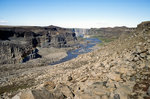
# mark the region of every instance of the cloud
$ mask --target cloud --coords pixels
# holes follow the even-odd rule
[[[5,24],[9,22],[5,20],[0,20],[0,24]]]

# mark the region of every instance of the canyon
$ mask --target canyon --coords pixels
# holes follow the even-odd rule
[[[136,28],[118,27],[110,28],[90,29],[84,34],[88,35],[102,39],[103,37],[105,40],[111,39],[111,41],[100,46],[95,50],[91,52],[84,54],[79,55],[75,58],[71,60],[61,63],[52,66],[52,65],[41,64],[40,58],[23,63],[16,62],[21,56],[23,52],[27,55],[33,54],[40,57],[47,54],[42,52],[48,52],[51,47],[53,47],[49,53],[53,53],[54,49],[58,48],[62,50],[65,48],[72,46],[76,43],[77,38],[74,32],[76,31],[81,35],[82,33],[76,30],[70,29],[66,29],[52,26],[48,27],[22,27],[27,31],[20,32],[16,32],[19,31],[23,31],[18,28],[18,30],[12,30],[12,27],[4,27],[0,28],[2,34],[1,37],[1,56],[4,58],[1,58],[0,73],[0,94],[2,99],[149,99],[150,97],[150,78],[149,80],[150,74],[150,21],[146,21],[139,24]],[[1,60],[9,60],[9,63],[3,61]],[[6,31],[9,31],[8,35]],[[37,48],[40,51],[36,51]]]
[[[75,44],[76,40],[77,40],[76,35],[71,29],[67,29],[54,26],[42,27],[24,26],[20,27],[4,26],[0,26],[0,64],[5,64],[18,63],[25,62],[28,60],[42,57],[42,56],[38,54],[38,50],[37,47],[44,48],[48,48],[52,47],[57,48],[63,48],[71,46],[74,44]]]

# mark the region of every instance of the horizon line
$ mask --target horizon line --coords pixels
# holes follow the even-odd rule
[[[86,28],[78,27],[68,27],[56,25],[1,25],[0,23],[0,28],[2,26],[4,26],[8,27],[6,26],[11,27],[44,27],[53,26],[63,28],[71,28],[72,30],[72,28],[85,29],[99,28],[109,28],[122,27],[132,28],[136,28],[138,24],[135,26],[130,26],[122,25],[118,26],[120,25],[113,26],[109,26],[95,27]],[[145,22],[145,21],[144,20],[144,22]],[[142,22],[141,21],[141,23],[142,23]]]

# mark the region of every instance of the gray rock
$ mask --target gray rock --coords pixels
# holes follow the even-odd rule
[[[134,76],[133,76],[129,79],[132,81],[136,81],[136,77]]]
[[[143,58],[147,57],[146,56],[146,53],[142,53],[139,55]]]
[[[45,27],[28,27],[30,28],[24,27],[9,27],[5,26],[7,27],[0,27],[0,64],[11,64],[24,62],[31,59],[38,58],[39,58],[37,54],[33,50],[34,48],[43,46],[44,47],[56,47],[58,48],[70,46],[70,45],[75,43],[76,39],[77,41],[76,34],[70,29],[66,29],[53,26]]]
[[[150,87],[149,85],[147,92],[147,93],[150,97]]]
[[[137,53],[141,53],[142,51],[139,46],[136,46],[136,49]]]
[[[67,97],[73,98],[74,97],[74,93],[72,92],[70,87],[64,84],[59,84],[56,88],[56,90],[60,90],[66,98]]]
[[[57,92],[57,95],[55,91],[55,93],[52,93],[45,89],[36,89],[34,90],[27,90],[20,93],[19,93],[13,97],[11,98],[14,99],[65,99],[64,95],[59,92],[59,95]]]
[[[134,57],[133,61],[138,61],[139,59],[139,57]]]
[[[120,98],[119,94],[115,94],[114,97],[114,99],[120,99]]]

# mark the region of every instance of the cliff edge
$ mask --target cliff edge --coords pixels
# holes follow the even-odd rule
[[[38,50],[37,47],[44,48],[48,48],[52,47],[57,48],[63,48],[72,46],[75,42],[77,40],[76,35],[71,29],[67,29],[54,26],[43,27],[29,26],[22,26],[18,27],[8,26],[0,26],[0,64],[12,64],[24,62],[29,61],[27,60],[43,57],[38,54]]]

